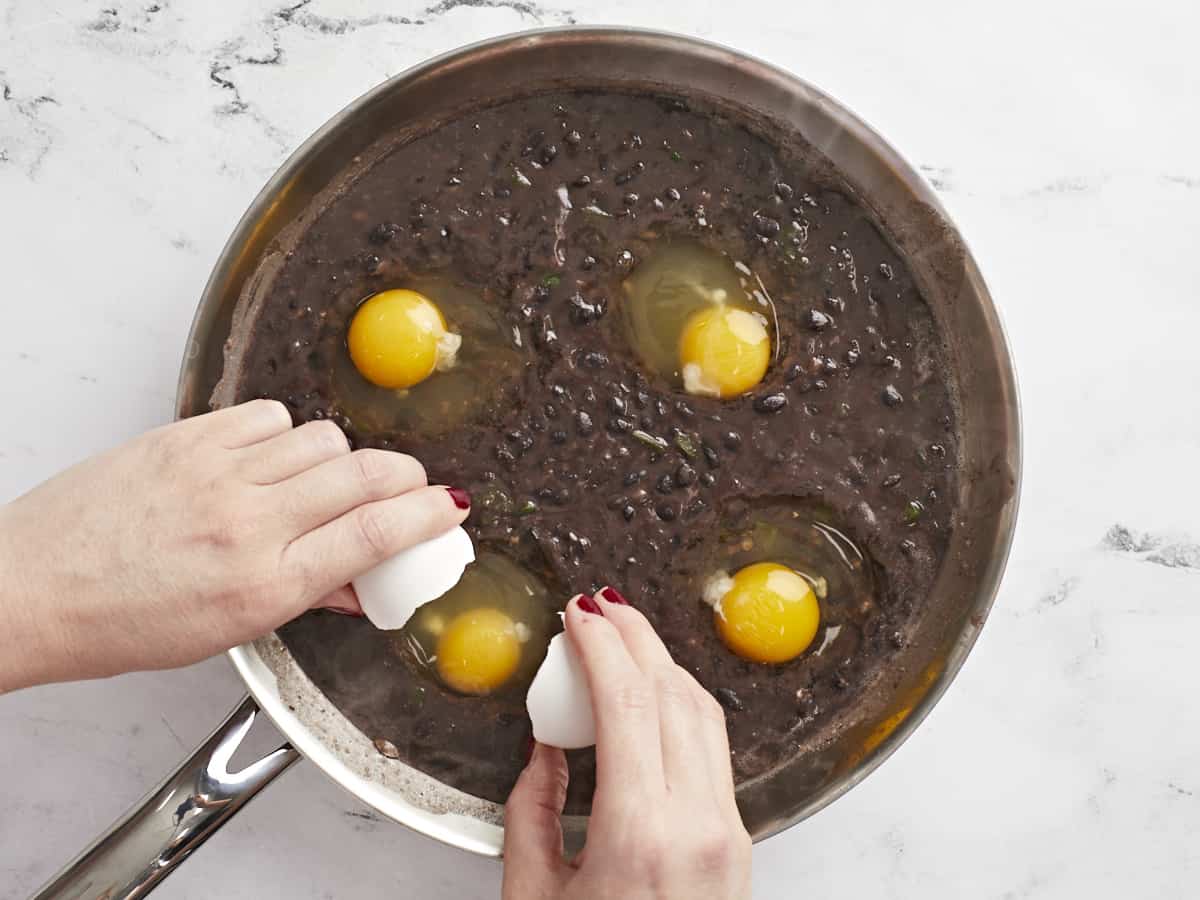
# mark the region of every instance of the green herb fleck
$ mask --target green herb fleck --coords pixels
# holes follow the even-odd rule
[[[678,162],[683,159],[682,154],[678,151],[673,150],[670,154],[672,161]]]
[[[665,451],[669,445],[665,439],[650,434],[640,429],[635,429],[631,433],[634,438],[648,447],[659,452]]]
[[[680,432],[675,435],[675,443],[682,453],[689,458],[693,459],[697,458],[699,454],[699,450],[690,435]]]
[[[560,275],[553,273],[544,276],[541,280],[541,284],[546,287],[551,288],[555,287],[560,284],[562,279]]]
[[[904,522],[909,525],[915,525],[920,518],[924,510],[924,506],[920,501],[912,500],[907,505],[903,514]]]
[[[522,516],[526,516],[537,512],[538,508],[537,504],[532,500],[527,500],[518,507],[515,515]]]

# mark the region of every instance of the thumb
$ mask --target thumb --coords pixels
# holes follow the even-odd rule
[[[563,857],[563,836],[560,818],[565,802],[569,776],[565,756],[562,751],[536,742],[531,758],[510,795],[505,809],[504,866],[502,900],[540,900],[554,897],[567,867]]]

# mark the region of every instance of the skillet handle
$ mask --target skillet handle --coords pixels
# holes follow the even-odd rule
[[[228,764],[261,710],[248,695],[202,745],[181,765],[37,893],[32,900],[127,900],[144,897],[259,791],[299,759],[301,755],[287,743],[237,772],[228,772]]]

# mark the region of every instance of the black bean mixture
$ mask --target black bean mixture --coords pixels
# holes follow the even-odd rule
[[[955,485],[955,415],[936,328],[905,264],[853,194],[791,138],[778,139],[694,102],[604,93],[561,93],[516,100],[462,117],[394,148],[339,191],[290,247],[255,323],[237,394],[283,399],[298,422],[327,416],[342,424],[355,445],[405,450],[425,462],[431,479],[463,487],[475,497],[467,526],[478,546],[496,549],[539,574],[559,606],[574,593],[614,583],[651,619],[675,656],[726,706],[738,779],[760,775],[788,759],[838,709],[853,703],[866,673],[889,663],[932,583],[946,545]],[[486,698],[457,696],[406,661],[394,638],[362,621],[313,612],[283,628],[281,635],[310,676],[368,736],[393,743],[401,758],[473,794],[502,801],[524,763],[529,737],[522,682]],[[463,423],[446,433],[394,432],[342,404],[334,372],[354,308],[366,295],[434,274],[474,290],[520,363],[507,378],[489,380]],[[615,314],[625,277],[667,240],[694,240],[751,268],[775,303],[777,355],[759,388],[733,401],[695,397],[642,371]],[[831,595],[823,604],[823,628],[840,625],[834,640],[785,666],[765,667],[737,659],[721,645],[699,590],[744,534],[773,523],[831,524],[865,552],[873,597]],[[572,809],[586,809],[593,782],[593,754],[572,753]]]

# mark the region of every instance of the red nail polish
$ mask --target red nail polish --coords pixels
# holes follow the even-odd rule
[[[630,606],[629,601],[616,589],[610,586],[606,586],[599,592],[605,601],[618,605]]]
[[[579,608],[586,613],[604,616],[602,610],[592,597],[584,595],[578,595],[576,599],[576,603]]]
[[[324,607],[330,612],[346,616],[360,618],[366,615],[361,611],[347,608],[329,607]]]
[[[447,487],[446,489],[455,505],[459,509],[469,509],[471,505],[470,495],[464,490],[454,487]]]

